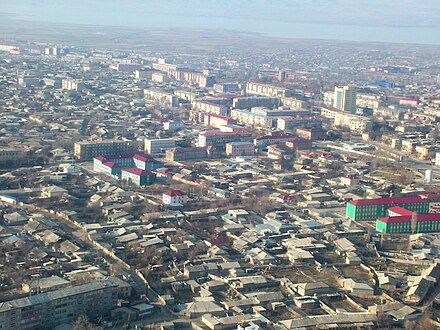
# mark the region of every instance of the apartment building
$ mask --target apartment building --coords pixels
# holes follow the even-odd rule
[[[0,148],[0,164],[2,165],[16,162],[22,159],[23,153],[15,149],[7,148]]]
[[[274,144],[283,144],[287,142],[288,141],[295,140],[297,136],[290,134],[275,134],[271,135],[267,135],[258,137],[254,139],[254,145],[259,148],[263,148]]]
[[[156,155],[154,154],[159,154],[163,152],[168,149],[175,148],[176,146],[176,140],[172,139],[145,139],[144,149],[146,153]]]
[[[179,100],[177,96],[173,94],[154,89],[145,89],[144,92],[144,98],[150,100],[154,101],[162,105],[167,106],[178,106],[179,104]]]
[[[318,117],[314,116],[309,116],[311,117],[299,117],[279,118],[277,122],[277,125],[278,129],[283,130],[293,130],[297,128],[303,127],[304,128],[322,128],[322,119]]]
[[[68,78],[62,80],[62,89],[69,90],[77,91],[81,91],[84,87],[83,83],[81,81],[73,79]]]
[[[254,94],[263,96],[278,97],[286,97],[290,96],[289,93],[289,89],[281,87],[258,83],[252,82],[248,82],[246,86],[246,93],[249,94]]]
[[[159,72],[158,70],[144,69],[139,69],[141,70],[136,70],[134,71],[134,75],[135,79],[142,80],[151,80],[154,73],[158,73]]]
[[[356,115],[333,108],[326,108],[322,107],[321,110],[321,116],[328,118],[332,120],[334,126],[346,127],[353,131],[358,131],[362,132],[371,130],[373,124],[372,120],[362,116]]]
[[[226,144],[226,155],[234,157],[237,156],[249,156],[254,155],[255,151],[254,143],[250,142],[231,142]]]
[[[253,96],[252,96],[250,97],[237,97],[233,98],[232,105],[233,108],[238,109],[249,109],[255,107],[259,107],[276,108],[280,106],[281,104],[281,99],[278,97]]]
[[[208,153],[207,148],[203,147],[192,147],[188,148],[176,148],[170,149],[166,151],[166,159],[172,161],[193,161],[206,159],[208,157]]]
[[[218,104],[202,100],[195,100],[191,103],[193,111],[194,110],[210,113],[219,115],[223,116],[227,116],[229,111],[228,107]]]
[[[102,155],[113,155],[133,152],[135,149],[135,144],[131,141],[107,140],[101,141],[94,141],[76,142],[74,145],[74,156],[78,159],[84,161],[91,160],[95,157]]]
[[[157,63],[153,63],[152,66],[153,69],[160,71],[165,72],[168,74],[173,71],[179,70],[183,68],[177,65],[166,63],[165,59],[159,59]]]
[[[218,131],[214,132],[210,132],[200,133],[198,139],[198,147],[206,147],[210,146],[219,147],[225,147],[226,143],[235,142],[247,142],[251,141],[252,134],[247,132],[225,132]]]
[[[51,329],[62,324],[73,323],[79,316],[84,315],[90,318],[94,318],[109,315],[111,310],[117,307],[118,295],[118,285],[110,281],[90,283],[26,297],[0,303],[0,329],[5,330],[38,329]]]
[[[305,101],[290,97],[285,97],[281,99],[282,103],[285,107],[288,107],[298,109],[305,109],[309,108],[309,105],[307,101]]]
[[[382,106],[383,103],[381,99],[381,96],[377,95],[366,94],[362,94],[358,93],[356,99],[356,106],[362,108],[366,107],[368,108],[377,109]]]
[[[187,101],[192,102],[197,99],[198,99],[203,96],[202,94],[195,92],[183,90],[178,90],[174,91],[174,93],[179,99]]]
[[[240,90],[240,88],[238,84],[237,83],[229,82],[226,82],[222,83],[215,83],[213,87],[215,91],[219,93],[223,93],[236,92]]]

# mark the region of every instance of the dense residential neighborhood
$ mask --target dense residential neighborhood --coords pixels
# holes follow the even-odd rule
[[[129,50],[112,46],[85,47],[78,44],[0,39],[0,267],[0,329],[55,329],[94,326],[105,329],[399,329],[435,329],[440,327],[440,96],[440,66],[437,47],[384,45],[377,49],[343,43],[324,47],[313,43],[278,51],[228,48],[205,52],[192,49]]]

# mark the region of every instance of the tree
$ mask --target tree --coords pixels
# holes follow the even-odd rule
[[[86,316],[81,316],[75,321],[73,330],[102,330],[103,328],[99,326],[97,326],[90,322]]]

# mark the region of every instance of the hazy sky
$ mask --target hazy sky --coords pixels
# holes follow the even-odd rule
[[[0,0],[0,11],[6,13],[12,13],[26,16],[34,20],[53,21],[66,21],[80,23],[101,24],[144,25],[143,20],[154,14],[221,16],[226,17],[273,20],[369,25],[422,26],[440,26],[440,0],[285,0]]]
[[[317,24],[332,24],[371,27],[412,28],[433,28],[437,30],[409,31],[414,39],[417,35],[438,34],[440,26],[440,0],[272,0],[0,0],[0,12],[14,18],[40,21],[103,25],[174,28],[186,27],[191,28],[218,28],[248,30],[255,32],[267,32],[272,35],[288,36],[287,29],[296,29],[292,24],[312,23]],[[377,30],[366,31],[360,34],[371,33],[370,39],[381,38]],[[394,41],[404,41],[405,28],[397,34],[401,35]]]

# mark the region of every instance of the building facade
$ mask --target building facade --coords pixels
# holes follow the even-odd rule
[[[71,287],[32,296],[17,299],[0,303],[0,329],[5,330],[40,329],[51,329],[59,325],[64,324],[73,323],[78,317],[83,315],[92,318],[109,315],[111,310],[117,307],[118,295],[118,286],[110,281],[94,282],[78,286]]]
[[[104,140],[102,141],[94,141],[78,142],[74,144],[74,155],[77,159],[85,161],[87,160],[91,160],[95,157],[102,155],[112,155],[128,153],[133,152],[135,148],[133,142],[114,140]]]
[[[333,106],[338,109],[346,112],[355,113],[356,111],[357,88],[354,86],[336,86],[334,91]]]
[[[246,93],[249,94],[254,94],[263,96],[276,97],[286,97],[290,96],[289,94],[289,90],[286,88],[275,86],[264,84],[252,82],[248,82],[246,86]]]
[[[208,158],[208,152],[206,147],[192,147],[188,148],[176,148],[170,149],[166,151],[166,159],[168,160],[180,162],[178,161],[194,161],[206,159]]]
[[[250,142],[232,142],[226,144],[226,155],[234,157],[237,156],[249,156],[254,155],[255,151],[254,143]]]
[[[283,118],[279,118],[277,123],[278,129],[283,130],[293,130],[300,127],[305,128],[322,128],[322,119],[318,117],[314,116],[309,116],[311,117],[295,117]]]
[[[179,100],[177,96],[173,94],[154,89],[145,89],[144,92],[144,98],[154,101],[162,105],[168,106],[172,106],[174,107],[179,105]]]
[[[153,154],[153,155],[162,153],[168,149],[170,149],[175,148],[176,144],[176,140],[172,139],[149,139],[145,140],[144,148],[145,152],[149,154]]]
[[[376,230],[385,233],[407,234],[416,233],[421,233],[440,232],[440,213],[420,214],[403,209],[402,211],[393,212],[389,212],[389,216],[376,219]]]
[[[199,134],[198,143],[198,147],[206,147],[210,146],[221,147],[225,147],[226,143],[235,142],[244,142],[251,141],[252,133],[244,132],[224,132],[219,131],[215,132],[207,132]]]
[[[419,214],[438,213],[440,210],[440,195],[418,195],[420,196],[402,197],[394,197],[374,199],[361,199],[348,202],[346,208],[346,216],[351,219],[356,220],[373,220],[387,216],[388,209],[392,207],[399,206],[413,212],[417,212]]]
[[[291,134],[274,134],[272,135],[266,135],[258,137],[254,139],[254,145],[259,148],[263,148],[268,146],[270,145],[279,144],[283,144],[287,142],[287,141],[291,141],[296,139],[296,136]]]
[[[134,167],[135,168],[130,168],[121,170],[121,179],[138,186],[148,185],[152,184],[156,182],[156,174],[151,171],[142,170],[142,169]]]
[[[172,191],[167,191],[162,194],[162,202],[167,205],[180,204],[186,204],[188,200],[188,198],[187,194],[179,190],[170,190]]]

